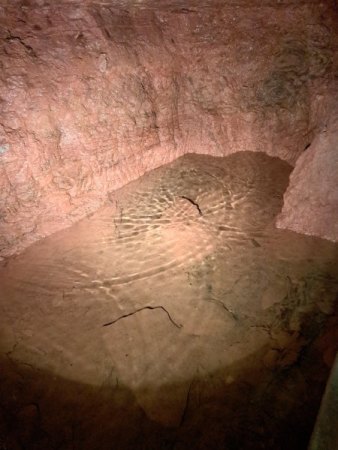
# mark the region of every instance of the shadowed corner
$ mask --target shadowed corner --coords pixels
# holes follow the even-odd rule
[[[309,450],[320,450],[333,449],[337,447],[338,439],[338,429],[337,425],[338,409],[338,352],[326,387],[324,395],[322,399],[321,405],[309,446]]]

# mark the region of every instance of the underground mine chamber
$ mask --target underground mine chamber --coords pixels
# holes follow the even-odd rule
[[[64,0],[56,4],[46,0],[0,1],[1,59],[0,100],[0,450],[92,449],[197,450],[207,449],[332,450],[337,447],[336,381],[338,264],[337,151],[337,11],[332,2],[259,1],[187,2],[172,1],[82,2]]]

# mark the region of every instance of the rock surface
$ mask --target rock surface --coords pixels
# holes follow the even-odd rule
[[[337,68],[335,25],[337,18],[334,1],[298,0],[273,1],[231,0],[224,2],[190,2],[188,7],[179,1],[110,2],[26,0],[0,0],[0,258],[15,254],[33,242],[71,224],[97,209],[104,201],[107,194],[141,175],[186,153],[204,153],[221,156],[241,150],[263,151],[293,163],[327,122],[328,104]]]
[[[316,235],[334,241],[338,241],[338,106],[327,127],[315,139],[307,152],[300,156],[290,179],[290,184],[284,196],[284,204],[283,209],[277,220],[277,227],[284,228],[311,235]]]

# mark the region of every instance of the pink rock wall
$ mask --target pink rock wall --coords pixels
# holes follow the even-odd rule
[[[338,242],[338,101],[333,109],[328,125],[316,137],[308,150],[298,159],[294,170],[291,175],[289,186],[284,196],[284,204],[283,209],[277,220],[277,227],[286,228],[302,233],[319,236],[330,240]]]
[[[272,1],[232,0],[225,2],[192,2],[149,1],[112,2],[25,0],[0,0],[0,258],[17,253],[34,241],[69,225],[95,210],[106,200],[106,194],[150,170],[189,152],[223,155],[242,150],[263,151],[293,163],[327,122],[328,104],[337,71],[335,29],[337,17],[333,1],[297,0]]]

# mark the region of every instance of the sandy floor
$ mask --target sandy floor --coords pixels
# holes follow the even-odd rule
[[[0,270],[0,450],[25,449],[119,449],[171,450],[226,449],[305,449],[337,345],[338,246],[325,241],[274,229],[274,218],[279,211],[291,168],[285,163],[262,154],[238,153],[225,158],[188,155],[139,179],[112,195],[106,206],[87,219],[34,245],[21,255],[8,261]]]

